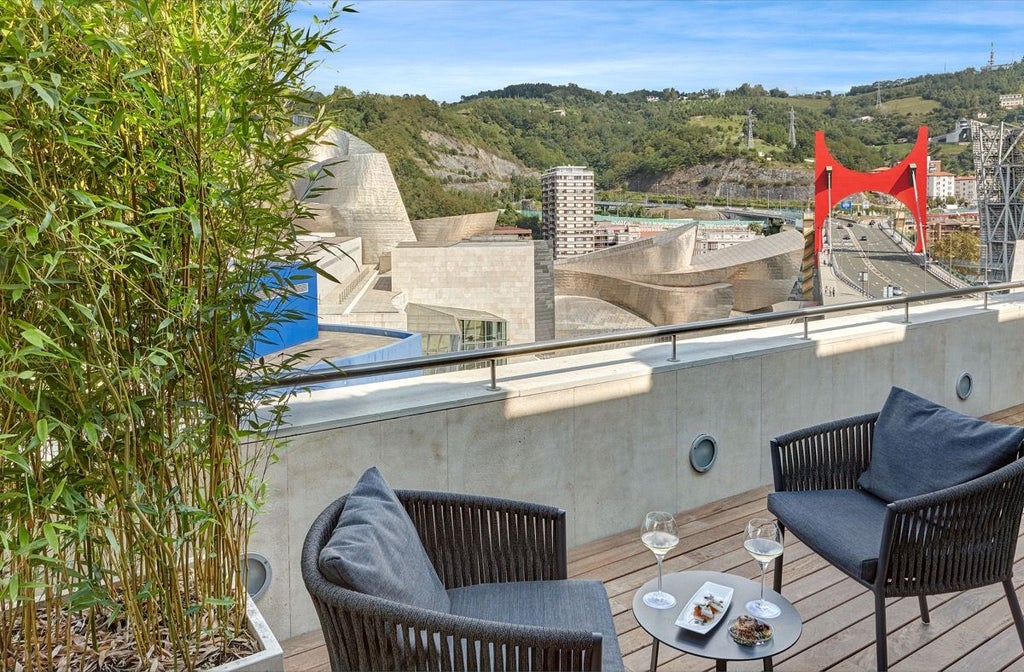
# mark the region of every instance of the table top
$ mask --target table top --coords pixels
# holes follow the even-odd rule
[[[677,605],[671,608],[660,610],[649,607],[643,601],[643,595],[657,588],[657,576],[644,584],[634,596],[633,612],[642,628],[662,643],[687,653],[716,660],[731,661],[761,659],[781,653],[795,644],[802,631],[802,622],[798,613],[791,603],[782,596],[766,586],[764,591],[765,599],[779,606],[783,613],[778,617],[764,620],[773,627],[773,638],[767,643],[756,646],[741,646],[732,639],[728,632],[729,622],[746,613],[745,604],[760,596],[760,583],[739,576],[717,572],[699,571],[684,571],[663,576],[663,589],[676,597]],[[675,621],[696,591],[707,581],[733,588],[734,592],[729,608],[717,625],[705,635],[676,626]]]

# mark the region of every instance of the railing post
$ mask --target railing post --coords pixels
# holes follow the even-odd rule
[[[672,352],[671,357],[667,360],[670,362],[675,362],[679,361],[677,358],[677,335],[673,334],[671,338]]]
[[[906,301],[904,305],[905,310],[904,321],[905,324],[909,324],[910,322],[909,310],[910,302]]]
[[[497,360],[493,358],[489,360],[490,376],[490,385],[486,389],[490,391],[495,391],[499,390],[496,384],[496,364]]]
[[[989,291],[986,290],[984,293],[984,303],[983,307],[987,310],[988,309],[989,297]]]
[[[809,321],[807,316],[802,317],[803,327],[803,340],[809,340]]]

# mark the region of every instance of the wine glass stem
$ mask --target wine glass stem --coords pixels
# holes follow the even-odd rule
[[[761,570],[761,575],[760,602],[763,603],[764,601],[764,590],[765,574],[767,563],[763,562],[759,562]]]
[[[662,592],[662,564],[663,556],[659,554],[656,554],[657,561],[658,565],[658,593]]]

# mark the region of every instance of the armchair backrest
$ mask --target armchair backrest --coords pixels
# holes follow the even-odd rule
[[[771,440],[770,445],[775,490],[779,492],[838,489],[852,489],[857,487],[857,480],[870,463],[875,425],[879,414],[875,412],[816,425],[781,435]]]
[[[562,579],[567,578],[566,529],[565,511],[555,507],[477,495],[428,491],[396,490],[396,494],[405,507],[419,533],[424,547],[445,587],[449,589],[484,583]]]

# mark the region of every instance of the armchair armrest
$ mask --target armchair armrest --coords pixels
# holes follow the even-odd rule
[[[953,592],[991,584],[1011,576],[1024,502],[1024,459],[1018,459],[1011,464],[962,484],[890,503],[886,514],[878,565],[886,570],[880,577],[887,597]],[[930,571],[922,572],[920,567],[928,567]]]
[[[857,479],[868,466],[875,424],[878,412],[820,424],[785,434],[771,440],[770,445],[775,491],[798,491],[855,488]]]
[[[565,511],[556,507],[477,495],[427,491],[397,490],[396,494],[405,507],[418,530],[425,549],[445,587],[449,589],[484,583],[562,579],[567,578]]]

